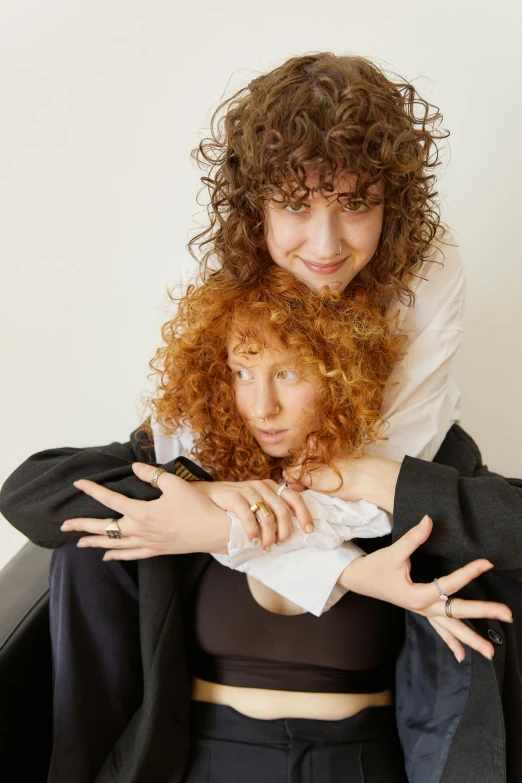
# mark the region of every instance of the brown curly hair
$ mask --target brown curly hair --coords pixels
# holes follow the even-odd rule
[[[149,366],[159,377],[158,389],[148,402],[153,415],[168,434],[186,425],[194,432],[196,460],[217,479],[280,478],[283,469],[298,463],[331,465],[336,455],[360,455],[365,444],[378,439],[382,425],[379,416],[383,394],[392,365],[402,356],[404,337],[389,325],[392,319],[384,317],[364,286],[354,285],[349,295],[332,291],[325,287],[318,295],[287,271],[271,264],[254,282],[240,283],[222,271],[209,276],[202,285],[189,287],[183,297],[174,300],[178,306],[176,316],[162,327],[164,345],[158,349]],[[318,423],[297,452],[285,458],[276,458],[265,454],[246,426],[235,405],[232,374],[227,364],[227,344],[237,337],[235,352],[260,355],[266,346],[289,348],[295,357],[297,374],[314,379],[318,387]]]
[[[318,183],[311,189],[327,196],[347,177],[355,178],[354,191],[337,196],[352,201],[359,198],[369,204],[378,203],[368,190],[379,181],[384,185],[384,223],[378,247],[372,260],[356,278],[370,290],[383,309],[394,295],[410,305],[415,298],[408,284],[411,273],[432,255],[433,241],[441,225],[436,200],[434,169],[440,160],[437,142],[449,134],[439,129],[441,116],[437,108],[424,101],[408,81],[391,81],[379,67],[361,56],[339,56],[326,52],[295,57],[253,81],[219,106],[211,120],[210,137],[203,139],[192,154],[206,174],[201,180],[208,191],[208,226],[188,242],[192,257],[201,261],[204,274],[219,267],[242,283],[271,262],[264,236],[264,217],[268,198],[299,204],[308,199],[307,173],[318,172]]]

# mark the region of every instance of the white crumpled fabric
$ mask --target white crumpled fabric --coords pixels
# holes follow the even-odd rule
[[[375,505],[365,501],[349,502],[308,489],[302,496],[314,520],[314,533],[308,534],[303,532],[294,517],[294,531],[287,540],[271,547],[270,554],[250,542],[237,516],[229,512],[232,523],[227,555],[212,553],[213,557],[223,565],[248,574],[310,613],[319,616],[333,606],[345,593],[346,589],[337,584],[337,579],[348,564],[365,552],[354,543],[352,539],[380,537],[391,532],[390,516]]]

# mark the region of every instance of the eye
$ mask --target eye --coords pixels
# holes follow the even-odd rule
[[[280,369],[277,374],[277,378],[283,380],[295,380],[299,378],[295,370],[285,369]]]
[[[236,380],[244,381],[250,379],[250,372],[244,369],[233,370],[233,375]]]
[[[351,213],[360,213],[365,212],[369,210],[369,206],[362,201],[358,200],[354,200],[344,204],[344,211]]]
[[[283,209],[291,214],[304,214],[308,208],[306,205],[288,204]]]

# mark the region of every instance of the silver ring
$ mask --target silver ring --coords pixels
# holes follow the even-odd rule
[[[445,594],[440,586],[438,578],[434,578],[434,583],[440,598],[442,600],[447,602],[450,598]]]
[[[341,245],[338,245],[337,248],[337,252],[336,254],[340,255],[342,251],[342,249]]]
[[[284,491],[290,488],[288,483],[282,483],[278,488],[276,494],[279,496],[281,496]]]
[[[151,487],[158,488],[158,484],[157,483],[159,478],[162,474],[167,472],[164,468],[158,467],[153,471],[150,480]]]
[[[109,522],[105,529],[107,536],[111,539],[121,539],[122,537],[121,531],[119,527],[118,522],[115,518]]]

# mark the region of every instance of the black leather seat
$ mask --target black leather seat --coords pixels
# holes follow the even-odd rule
[[[45,783],[50,760],[52,729],[52,675],[48,599],[48,575],[52,551],[28,543],[0,572],[0,779],[6,783]]]

